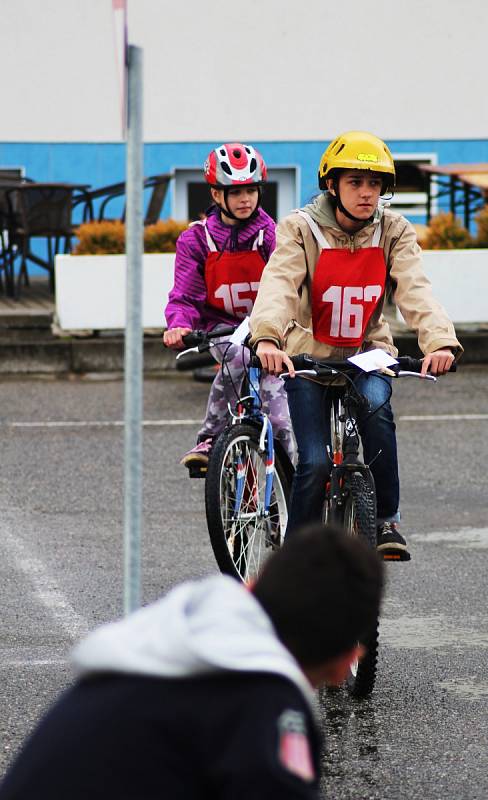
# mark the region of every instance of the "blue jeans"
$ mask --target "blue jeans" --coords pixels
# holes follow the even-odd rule
[[[332,402],[330,389],[325,385],[297,377],[285,381],[290,414],[298,449],[298,462],[292,486],[287,533],[300,525],[320,521],[324,499],[324,487],[330,473],[331,461],[326,448],[331,446],[330,415]],[[358,420],[363,449],[364,462],[371,465],[371,469],[376,485],[378,522],[399,520],[399,482],[395,425],[389,398],[391,387],[391,378],[366,373],[360,375],[355,382],[359,390],[369,401],[370,410],[359,415]],[[378,408],[385,403],[371,418],[365,419],[373,410]]]

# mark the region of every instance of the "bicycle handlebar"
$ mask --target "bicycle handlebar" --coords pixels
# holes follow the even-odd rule
[[[353,374],[361,372],[361,368],[357,366],[348,360],[318,360],[305,353],[300,354],[290,357],[296,370],[313,372],[318,376],[328,376],[340,373]],[[409,356],[400,356],[397,360],[398,363],[392,365],[388,368],[397,375],[402,371],[417,373],[421,372],[423,363],[422,359],[413,358]],[[258,356],[255,353],[252,357],[251,366],[260,367],[261,364]],[[457,364],[454,362],[451,366],[449,372],[457,372]]]
[[[307,354],[301,354],[290,357],[296,370],[314,370],[318,376],[330,375],[336,373],[353,373],[362,371],[361,368],[346,360],[335,360],[320,361]],[[420,373],[422,369],[423,360],[406,356],[402,356],[397,359],[397,363],[391,365],[387,368],[398,376],[401,372],[406,371],[416,373]],[[457,366],[455,362],[451,366],[449,372],[457,372]]]
[[[210,342],[214,339],[233,334],[236,329],[235,325],[231,326],[225,326],[221,327],[217,330],[205,331],[199,330],[195,330],[183,336],[182,341],[187,348],[196,347],[201,351],[205,350],[210,346]]]

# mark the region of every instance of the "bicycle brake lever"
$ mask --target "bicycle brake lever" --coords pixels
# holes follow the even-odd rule
[[[400,370],[396,375],[396,377],[405,377],[409,376],[418,378],[424,380],[428,380],[436,382],[437,381],[437,377],[429,373],[422,375],[418,372],[410,371],[406,371]]]
[[[184,355],[188,353],[195,352],[199,352],[198,345],[194,347],[178,352],[176,356],[176,360],[178,360]]]
[[[184,350],[179,352],[176,356],[176,360],[177,360],[184,355],[193,352],[201,353],[211,349],[216,346],[213,342],[205,342],[204,346],[198,345]]]
[[[316,377],[318,374],[316,370],[312,369],[305,369],[303,370],[297,370],[295,371],[295,375],[302,375],[306,374],[313,375]],[[283,379],[284,378],[289,378],[291,373],[287,372],[282,372],[278,377]]]

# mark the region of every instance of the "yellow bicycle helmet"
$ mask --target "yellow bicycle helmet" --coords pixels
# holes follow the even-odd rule
[[[392,155],[386,144],[380,139],[374,135],[363,131],[351,131],[342,134],[332,141],[322,155],[318,173],[319,186],[322,190],[327,188],[327,178],[333,177],[333,171],[339,169],[348,169],[369,170],[380,173],[385,173],[382,189],[382,194],[392,190],[395,184],[395,168]]]

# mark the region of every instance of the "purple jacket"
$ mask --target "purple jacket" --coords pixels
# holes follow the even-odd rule
[[[204,276],[204,267],[209,251],[204,228],[201,224],[194,224],[179,236],[176,245],[176,251],[174,285],[170,292],[165,312],[167,328],[182,327],[209,330],[219,323],[238,324],[241,320],[206,304],[207,294]],[[207,217],[207,227],[211,237],[219,251],[242,251],[251,250],[260,230],[264,228],[264,241],[259,250],[266,263],[275,247],[275,221],[260,207],[257,216],[244,226],[230,226],[222,223],[219,212],[214,206]]]

